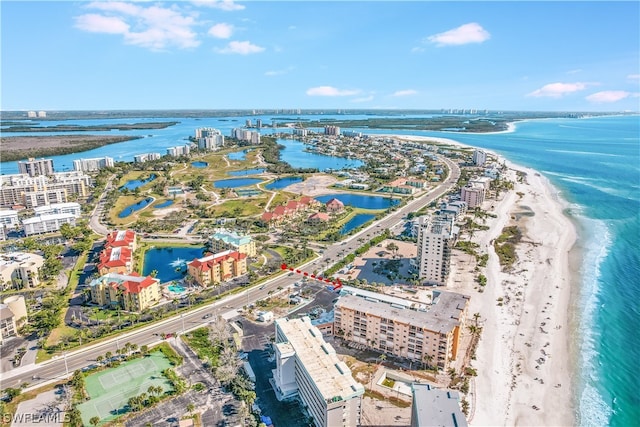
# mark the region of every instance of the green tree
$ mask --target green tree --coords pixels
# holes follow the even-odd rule
[[[97,416],[93,416],[89,421],[92,426],[97,426],[100,422],[100,418]]]

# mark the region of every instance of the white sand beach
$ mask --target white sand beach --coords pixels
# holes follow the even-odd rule
[[[499,200],[489,200],[483,208],[497,214],[496,218],[486,218],[486,224],[491,228],[484,232],[477,232],[473,237],[481,253],[490,253],[485,273],[488,281],[485,292],[479,293],[473,280],[477,273],[469,270],[469,263],[453,263],[449,289],[471,295],[470,315],[477,312],[481,314],[482,335],[477,352],[477,359],[472,364],[479,372],[472,384],[472,405],[470,424],[478,426],[514,425],[537,426],[568,426],[573,424],[570,353],[569,349],[570,331],[568,325],[571,273],[569,269],[569,252],[575,242],[576,234],[573,224],[563,213],[563,201],[549,181],[534,170],[515,165],[507,161],[510,179],[516,181],[516,169],[527,175],[514,189],[500,196]],[[503,227],[517,225],[522,231],[522,240],[517,246],[518,260],[512,272],[502,272],[492,241],[501,234]],[[445,138],[394,136],[401,139],[431,141],[446,144],[463,145]]]

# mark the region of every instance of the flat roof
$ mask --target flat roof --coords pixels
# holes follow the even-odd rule
[[[460,316],[470,298],[465,295],[449,292],[433,291],[432,304],[422,304],[409,300],[371,292],[367,294],[358,293],[341,296],[336,304],[337,308],[342,307],[367,313],[401,323],[411,325],[439,333],[448,333],[460,324]]]
[[[464,427],[468,426],[467,420],[462,412],[458,402],[459,396],[457,392],[449,390],[435,389],[427,384],[412,384],[414,408],[413,411],[417,419],[416,425],[423,426]]]
[[[284,334],[295,351],[297,356],[325,401],[345,400],[364,394],[364,387],[353,378],[347,365],[339,359],[334,349],[330,344],[325,342],[319,329],[312,325],[308,316],[298,319],[292,319],[282,318],[275,321],[276,325]]]

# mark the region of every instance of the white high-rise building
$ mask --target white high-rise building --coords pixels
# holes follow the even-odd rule
[[[434,217],[424,216],[419,218],[418,223],[417,253],[418,269],[419,278],[426,284],[439,285],[445,285],[449,272],[451,251],[453,248],[459,231],[458,227],[454,226],[454,218],[450,216],[442,217]]]
[[[469,182],[469,184],[461,189],[461,200],[465,202],[469,208],[473,208],[477,206],[481,206],[485,199],[486,191],[484,185],[480,183],[475,183]]]
[[[34,208],[34,212],[36,216],[50,215],[57,214],[72,214],[75,218],[79,218],[81,215],[81,207],[79,203],[73,202],[69,202],[65,203],[56,203],[48,205],[36,207]]]
[[[114,162],[113,158],[107,157],[103,157],[101,158],[81,159],[73,160],[73,166],[75,171],[90,172],[99,170],[108,167],[114,167]]]
[[[161,154],[159,153],[146,153],[144,154],[135,155],[134,158],[134,162],[137,163],[141,163],[154,160],[157,160],[161,158]]]
[[[42,175],[52,175],[54,172],[53,159],[38,159],[30,158],[27,160],[19,161],[18,164],[19,173],[23,174],[27,174],[32,177]]]
[[[171,147],[167,148],[167,155],[175,157],[177,157],[190,154],[190,145],[188,144],[183,145],[185,146],[179,146]]]
[[[338,358],[333,346],[325,342],[319,329],[312,325],[308,316],[298,319],[281,318],[275,321],[276,334],[274,346],[275,350],[276,365],[271,382],[278,399],[299,396],[313,420],[313,424],[318,427],[329,427],[338,426],[347,427],[360,425],[361,403],[364,387],[353,379],[350,368]]]
[[[221,132],[217,129],[211,128],[200,128],[196,130],[196,137],[199,150],[217,150],[224,146],[224,137]]]
[[[477,166],[483,166],[487,159],[487,154],[485,151],[476,149],[473,154],[473,163]]]

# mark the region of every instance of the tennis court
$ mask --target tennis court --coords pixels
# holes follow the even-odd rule
[[[103,422],[110,421],[127,411],[127,403],[130,398],[147,392],[150,386],[161,386],[164,392],[171,391],[172,387],[168,381],[162,374],[163,369],[171,367],[169,360],[160,352],[155,352],[145,357],[126,362],[115,368],[108,369],[88,376],[85,380],[85,387],[90,398],[87,402],[78,405],[84,424],[90,425],[89,420],[96,415]]]

